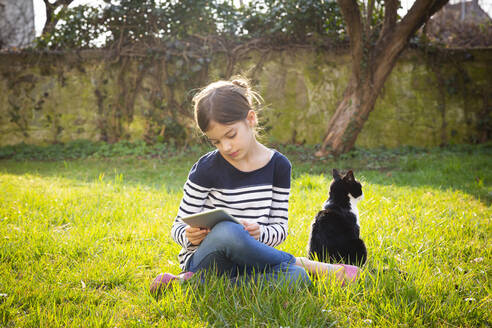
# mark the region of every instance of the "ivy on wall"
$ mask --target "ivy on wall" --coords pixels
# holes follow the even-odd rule
[[[189,0],[175,1],[140,0],[122,0],[116,3],[108,1],[106,5],[98,7],[80,6],[57,12],[57,26],[37,40],[37,48],[41,50],[61,51],[102,48],[106,54],[106,70],[114,74],[116,98],[110,99],[102,76],[94,91],[98,106],[99,124],[102,140],[112,142],[127,138],[124,126],[132,123],[136,98],[141,95],[153,106],[144,111],[146,119],[144,139],[148,142],[175,140],[187,140],[188,132],[182,118],[191,118],[189,90],[195,90],[209,82],[210,62],[219,60],[224,62],[215,78],[230,78],[236,71],[236,64],[248,56],[251,50],[260,51],[265,59],[269,51],[300,47],[323,48],[345,47],[347,43],[342,16],[335,1],[256,0],[240,6],[235,6],[232,1]],[[261,59],[249,77],[254,79],[254,75],[262,65]]]
[[[64,143],[74,140],[84,139],[114,143],[126,140],[141,140],[149,144],[190,144],[199,138],[194,125],[190,99],[194,91],[180,80],[168,85],[164,82],[180,68],[162,60],[148,60],[140,57],[122,56],[115,62],[108,62],[109,51],[88,50],[81,52],[64,52],[60,54],[0,55],[0,145],[24,142],[29,144]],[[401,145],[430,146],[468,142],[483,142],[489,140],[492,132],[489,92],[492,83],[489,64],[492,52],[483,50],[424,55],[419,51],[409,51],[395,69],[373,114],[369,119],[358,141],[358,146],[369,147],[382,146],[393,147]],[[347,54],[320,52],[308,49],[298,49],[294,51],[270,51],[266,54],[260,51],[251,51],[244,54],[234,67],[234,72],[244,72],[252,78],[265,99],[267,107],[260,114],[264,136],[273,143],[318,144],[325,127],[326,119],[332,115],[347,75]],[[227,71],[226,56],[223,52],[196,74],[196,89],[210,80],[220,77]],[[438,78],[431,65],[440,65]]]
[[[447,126],[449,106],[447,100],[458,97],[460,98],[464,116],[463,120],[465,125],[462,129],[471,128],[478,132],[465,141],[471,143],[482,143],[486,142],[492,138],[492,107],[490,104],[490,83],[477,82],[473,80],[479,75],[488,76],[492,71],[489,65],[485,65],[479,69],[472,70],[467,63],[477,61],[473,52],[465,51],[443,51],[435,47],[423,48],[423,57],[428,68],[434,75],[439,96],[437,99],[437,108],[440,113],[441,118],[440,139],[441,139],[440,146],[447,146],[450,142],[450,140],[459,132],[453,129],[449,130]],[[473,107],[472,103],[477,104],[477,100],[480,105],[472,111],[470,107]]]
[[[181,1],[137,0],[122,0],[117,2],[106,1],[107,5],[99,7],[80,6],[57,12],[57,27],[37,40],[37,51],[32,53],[31,65],[40,70],[41,74],[5,72],[4,76],[9,85],[8,111],[10,120],[25,136],[33,131],[27,118],[45,113],[44,124],[51,126],[51,141],[55,143],[62,140],[63,126],[53,91],[59,88],[73,88],[70,70],[76,69],[90,81],[92,88],[85,90],[94,105],[90,110],[95,112],[98,139],[112,143],[131,138],[135,126],[142,130],[140,134],[146,143],[187,143],[196,136],[191,129],[192,116],[190,100],[194,91],[208,83],[211,79],[228,78],[237,73],[244,73],[256,84],[265,62],[282,51],[294,54],[301,49],[313,53],[321,51],[327,53],[346,48],[348,42],[342,17],[337,4],[333,1],[253,0],[242,6],[234,6],[232,1],[185,0]],[[472,99],[471,92],[483,98],[490,83],[477,89],[462,86],[461,75],[454,70],[445,74],[438,84],[443,89],[441,100],[454,95],[446,90],[456,89],[460,94],[468,92],[468,99]],[[41,81],[31,81],[28,79],[49,79],[53,74],[57,76],[54,89],[40,90]],[[371,24],[376,28],[382,24],[382,8],[376,0],[376,9]],[[442,127],[446,128],[447,103],[441,102],[439,106],[443,119]],[[490,117],[489,99],[483,99],[483,117]],[[490,118],[482,125],[486,140],[490,135]],[[243,65],[253,56],[255,60],[245,73]],[[306,142],[298,135],[295,131],[291,142]],[[443,143],[449,142],[449,136],[442,134]],[[438,61],[429,61],[429,65],[440,65]],[[39,61],[47,61],[42,66]],[[143,122],[135,122],[143,117]]]

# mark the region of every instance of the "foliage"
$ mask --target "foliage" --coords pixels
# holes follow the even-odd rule
[[[98,9],[90,6],[82,5],[65,10],[61,10],[54,15],[54,19],[60,22],[46,34],[36,39],[37,47],[43,49],[66,49],[75,48],[73,49],[96,47],[98,39],[107,32],[107,28],[103,25],[99,24],[100,18],[100,13]]]
[[[168,40],[174,37],[180,39],[195,33],[202,33],[207,34],[214,33],[216,29],[216,23],[213,16],[214,9],[211,1],[201,0],[167,1],[157,3],[155,0],[136,1],[134,0],[124,0],[116,4],[111,4],[103,10],[103,19],[100,23],[108,28],[111,33],[113,42],[120,42],[121,39],[125,42],[134,42],[153,43],[154,39]]]
[[[170,239],[169,231],[181,197],[181,187],[193,162],[200,156],[202,150],[179,157],[139,159],[132,157],[47,162],[0,160],[0,325],[8,327],[50,327],[55,326],[100,327],[191,327],[218,326],[261,327],[267,326],[300,327],[338,326],[349,327],[436,327],[441,326],[490,327],[490,219],[492,213],[489,194],[491,190],[490,146],[481,145],[436,149],[405,148],[396,150],[355,151],[343,159],[329,159],[310,162],[298,156],[309,151],[298,146],[288,149],[294,170],[290,204],[289,237],[279,248],[299,256],[304,255],[311,220],[327,197],[331,167],[346,168],[359,165],[369,157],[380,162],[381,169],[369,170],[362,165],[355,174],[363,183],[365,198],[360,204],[361,233],[369,249],[370,257],[357,284],[342,288],[329,279],[314,279],[314,285],[306,289],[246,284],[234,288],[222,279],[207,278],[202,284],[196,279],[185,285],[176,285],[159,299],[152,298],[148,291],[150,281],[161,271],[179,272],[177,257],[179,246]]]
[[[276,0],[257,0],[250,2],[248,6],[243,9],[243,15],[242,26],[248,36],[253,37],[262,37],[266,35],[280,42],[287,40],[293,40],[299,42],[304,42],[314,36],[323,36],[333,40],[345,39],[345,25],[338,6],[335,1],[318,1],[314,0],[302,1]]]
[[[217,36],[246,40],[254,38],[262,38],[279,42],[287,40],[304,43],[314,36],[329,38],[335,40],[345,39],[344,24],[339,9],[334,1],[255,0],[244,5],[237,7],[226,1],[188,0],[183,1],[129,0],[122,1],[95,8],[80,6],[61,11],[56,18],[59,22],[54,31],[41,37],[39,41],[39,47],[55,49],[104,47],[108,48],[136,43],[142,44],[146,47],[171,40],[183,40],[199,34],[204,37]]]

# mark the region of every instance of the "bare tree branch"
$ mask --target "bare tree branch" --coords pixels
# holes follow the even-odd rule
[[[55,11],[59,8],[61,7],[61,10],[65,10],[74,0],[58,0],[52,3],[48,0],[43,0],[44,3],[46,8],[46,23],[43,29],[42,34],[43,35],[52,32],[57,23],[57,21],[55,18]]]
[[[372,19],[375,1],[373,0],[369,0],[368,3],[367,8],[367,12],[365,28],[366,32],[366,38],[369,39],[371,33],[371,29]]]
[[[405,16],[397,25],[395,33],[405,36],[405,41],[422,26],[429,18],[446,4],[449,0],[416,0],[413,5]]]
[[[359,7],[356,0],[337,0],[338,3],[341,9],[342,14],[347,24],[347,28],[351,46],[350,45],[352,60],[352,72],[354,77],[358,79],[361,74],[361,68],[360,64],[363,57],[364,42],[363,41],[363,26],[360,12]]]
[[[436,12],[449,1],[447,0],[416,0],[414,4],[402,20],[389,29],[382,29],[386,32],[381,34],[376,46],[377,49],[384,49],[384,53],[378,53],[375,57],[376,62],[381,62],[398,55],[403,51],[410,37]],[[376,70],[374,74],[375,79],[381,78]],[[388,24],[392,24],[389,17],[388,19]],[[386,72],[380,74],[386,75]],[[386,16],[385,18],[385,25],[386,23]]]
[[[321,156],[327,153],[338,154],[347,151],[353,147],[355,141],[370,113],[374,108],[378,96],[384,84],[396,63],[397,59],[406,47],[411,36],[436,12],[449,0],[417,0],[404,18],[397,24],[397,10],[399,6],[399,0],[385,0],[385,16],[382,30],[375,45],[369,44],[369,40],[363,40],[362,35],[363,31],[359,9],[355,0],[338,0],[347,28],[350,39],[350,45],[352,57],[352,75],[345,90],[342,101],[338,105],[335,112],[328,123],[327,132],[320,149],[315,156]],[[370,8],[367,8],[366,33],[368,26]]]
[[[385,0],[385,14],[384,19],[383,28],[380,35],[380,39],[381,39],[385,38],[387,34],[393,30],[395,26],[397,18],[397,12],[399,5],[400,1],[398,0]]]

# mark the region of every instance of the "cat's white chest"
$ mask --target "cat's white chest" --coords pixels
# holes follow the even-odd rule
[[[358,202],[363,199],[363,194],[360,196],[356,198],[354,198],[351,194],[347,195],[349,196],[351,211],[355,216],[356,218],[356,223],[360,228],[359,215],[357,204]]]
[[[358,209],[357,207],[357,203],[363,199],[364,195],[362,193],[360,197],[355,198],[350,194],[348,194],[350,203],[351,212],[355,215],[356,219],[356,223],[360,228],[359,215]],[[323,205],[323,208],[327,208],[332,202],[328,199]]]

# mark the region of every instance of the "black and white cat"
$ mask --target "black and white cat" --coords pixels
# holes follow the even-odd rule
[[[363,198],[362,187],[360,183],[355,179],[352,171],[350,170],[343,176],[335,169],[333,169],[333,180],[330,186],[329,198],[323,205],[324,210],[319,211],[313,222],[311,232],[309,239],[308,252],[309,258],[313,259],[317,257],[319,261],[334,263],[339,262],[346,264],[361,265],[365,263],[367,256],[367,251],[364,242],[359,238],[360,228],[358,210],[356,206],[357,202]]]

